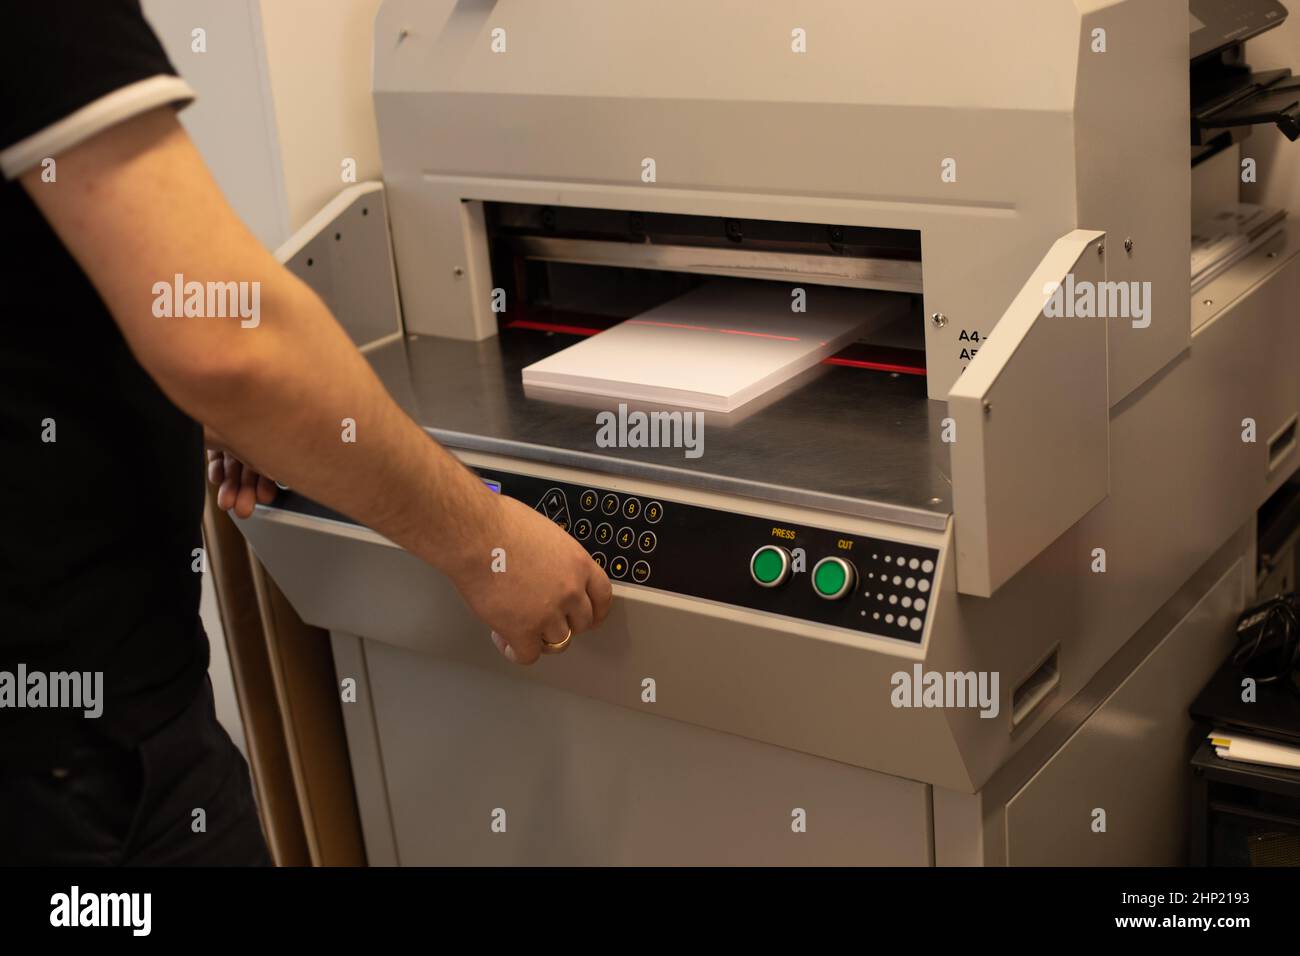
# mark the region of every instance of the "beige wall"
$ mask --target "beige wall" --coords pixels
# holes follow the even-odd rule
[[[379,151],[370,90],[373,25],[380,0],[261,0],[261,20],[284,174],[285,200],[291,230],[298,228],[346,185],[341,178],[341,163],[346,156],[356,160],[357,182],[380,177]]]
[[[144,9],[178,70],[199,95],[197,101],[182,113],[182,120],[233,206],[262,242],[274,249],[346,185],[341,178],[341,161],[347,156],[357,160],[357,181],[379,178],[380,162],[370,91],[373,24],[380,0],[143,0]],[[199,26],[207,32],[207,52],[194,52],[190,34]]]
[[[257,237],[270,248],[280,244],[289,233],[276,122],[269,89],[258,0],[142,0],[144,10],[178,72],[196,92],[198,99],[181,113],[181,121],[200,150],[229,201]],[[192,32],[200,27],[206,34],[206,53],[192,50]]]

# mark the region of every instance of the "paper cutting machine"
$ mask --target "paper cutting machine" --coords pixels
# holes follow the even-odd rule
[[[1186,707],[1230,646],[1229,622],[1251,594],[1255,510],[1297,465],[1300,239],[1285,225],[1190,296],[1189,260],[1192,208],[1210,193],[1234,196],[1244,133],[1285,116],[1222,97],[1249,84],[1240,23],[1187,22],[1187,0],[933,1],[921,4],[684,3],[385,1],[375,24],[374,88],[384,181],[349,188],[280,253],[330,303],[402,407],[495,487],[549,514],[603,562],[617,593],[612,617],[562,655],[525,670],[505,663],[444,579],[372,532],[289,492],[241,524],[256,552],[305,621],[330,630],[338,675],[359,680],[359,701],[342,705],[371,863],[882,863],[895,864],[1178,863],[1182,858]],[[892,297],[898,318],[732,414],[705,414],[705,453],[596,443],[600,398],[525,394],[520,370],[574,342],[713,282],[778,283],[790,289]],[[1108,318],[1050,314],[1048,290],[1068,286],[1135,298]],[[1270,2],[1231,6],[1263,29],[1286,13]],[[1243,419],[1257,422],[1258,441],[1243,442]]]

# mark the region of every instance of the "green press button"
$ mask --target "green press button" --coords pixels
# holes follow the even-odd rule
[[[790,554],[783,548],[767,545],[756,550],[751,557],[750,565],[751,577],[759,585],[765,587],[775,587],[783,583],[788,576],[790,567]]]

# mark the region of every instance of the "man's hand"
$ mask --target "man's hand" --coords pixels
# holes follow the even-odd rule
[[[507,659],[519,664],[532,664],[542,652],[542,640],[560,644],[571,630],[574,636],[602,623],[609,610],[613,592],[608,578],[577,542],[540,513],[509,497],[493,496],[498,506],[492,520],[485,525],[477,553],[471,552],[448,574],[473,612],[492,628],[492,640]]]
[[[225,511],[233,511],[238,518],[249,518],[257,504],[270,504],[278,493],[275,482],[241,460],[225,440],[210,428],[204,427],[204,436],[208,462],[208,480],[218,486],[216,501],[218,507]]]
[[[226,511],[232,511],[240,518],[249,518],[253,512],[256,504],[270,504],[278,492],[274,482],[228,453],[208,448],[208,480],[218,486],[216,501],[218,507]]]

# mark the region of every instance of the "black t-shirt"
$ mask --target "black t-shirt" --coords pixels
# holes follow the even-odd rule
[[[0,755],[40,751],[68,734],[98,733],[129,743],[144,738],[176,715],[200,688],[208,663],[208,646],[198,618],[200,574],[195,572],[204,488],[201,427],[168,400],[133,356],[103,301],[16,179],[55,158],[86,139],[145,111],[192,99],[142,15],[138,0],[43,0],[6,5],[0,31],[0,222],[5,250],[0,257],[0,682],[8,672],[11,689],[21,673],[102,672],[103,716],[87,720],[80,710],[6,706],[0,697]]]

